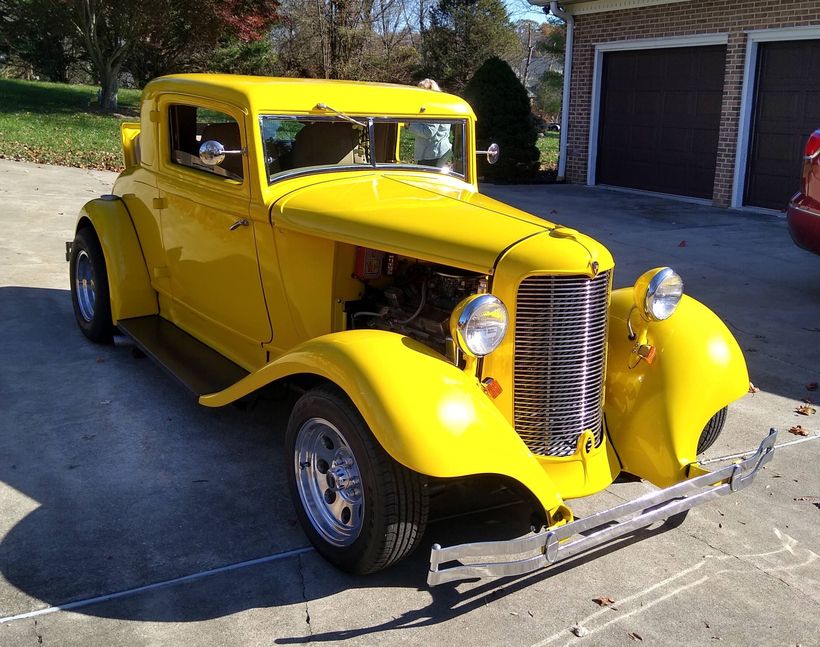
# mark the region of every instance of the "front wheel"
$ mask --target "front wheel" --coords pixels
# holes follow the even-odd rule
[[[297,401],[289,420],[286,436],[286,450],[290,463],[287,471],[290,488],[300,523],[311,542],[324,557],[344,571],[361,574],[379,571],[404,558],[417,546],[425,529],[428,512],[428,496],[424,477],[395,462],[378,444],[360,414],[344,394],[333,388],[321,387],[307,392]]]
[[[712,446],[719,436],[726,422],[728,407],[724,407],[717,412],[707,423],[700,435],[697,447],[697,454],[701,454]]]
[[[102,249],[93,229],[83,228],[77,232],[71,248],[70,266],[71,295],[76,321],[84,335],[93,342],[104,343],[111,340],[113,328],[106,265]]]

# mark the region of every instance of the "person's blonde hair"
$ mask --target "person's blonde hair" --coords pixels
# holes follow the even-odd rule
[[[437,92],[441,92],[441,89],[435,80],[429,78],[425,78],[418,83],[418,87],[429,90],[432,90]]]

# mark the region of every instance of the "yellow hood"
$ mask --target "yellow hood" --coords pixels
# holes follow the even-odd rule
[[[497,258],[516,242],[554,228],[553,224],[482,195],[471,185],[453,179],[405,172],[386,172],[333,178],[326,175],[318,183],[289,192],[271,207],[273,225],[313,235],[390,252],[492,275]]]

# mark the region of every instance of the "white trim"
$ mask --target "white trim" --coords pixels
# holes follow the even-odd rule
[[[653,49],[718,45],[726,45],[728,41],[728,33],[713,33],[689,36],[615,41],[597,44],[595,48],[593,70],[593,80],[587,162],[587,186],[595,186],[596,180],[598,129],[600,112],[603,58],[605,52],[615,51]]]
[[[757,71],[758,45],[762,42],[820,39],[820,26],[800,27],[782,29],[751,30],[746,32],[748,37],[745,58],[737,141],[732,191],[730,206],[736,209],[744,208],[743,204],[748,160],[748,151],[752,125],[752,112],[754,104],[755,83]]]
[[[579,15],[621,10],[626,10],[668,4],[685,1],[688,0],[590,0],[579,2],[566,2],[565,7],[566,11],[574,15]]]
[[[727,44],[729,35],[727,32],[718,32],[686,36],[622,40],[596,44],[596,51],[634,50],[668,48],[696,46],[721,45]]]

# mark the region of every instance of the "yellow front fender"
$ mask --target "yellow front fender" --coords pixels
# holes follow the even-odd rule
[[[115,196],[93,199],[84,205],[78,218],[77,229],[91,225],[97,236],[102,248],[107,270],[113,324],[122,319],[158,314],[157,294],[151,286],[145,259],[130,215],[123,201]]]
[[[696,460],[697,443],[704,426],[715,413],[747,392],[749,381],[745,360],[733,335],[716,315],[696,300],[684,296],[674,314],[666,321],[646,323],[637,312],[632,313],[631,322],[637,336],[633,341],[628,338],[627,320],[633,307],[632,287],[613,291],[610,309],[605,412],[609,435],[625,470],[664,487],[686,478],[686,467]],[[651,364],[634,353],[639,343],[654,348],[654,358]]]
[[[273,382],[295,375],[306,374],[320,376],[336,384],[349,396],[381,445],[396,461],[417,472],[435,477],[456,477],[477,474],[501,474],[515,479],[531,491],[553,519],[571,519],[556,486],[507,421],[485,393],[475,376],[467,374],[427,347],[409,338],[385,331],[356,330],[325,335],[305,343],[223,391],[200,397],[200,404],[213,407],[222,406]]]

